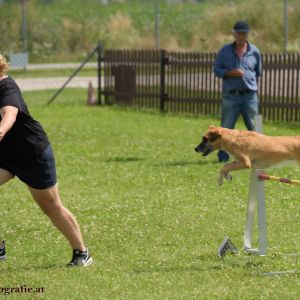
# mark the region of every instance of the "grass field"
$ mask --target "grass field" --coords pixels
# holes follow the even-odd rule
[[[190,117],[120,109],[113,107],[87,107],[81,99],[85,98],[85,91],[69,100],[67,91],[50,106],[44,105],[53,93],[49,92],[25,93],[31,112],[44,126],[52,143],[56,156],[59,183],[63,202],[77,217],[87,244],[92,252],[95,264],[85,269],[69,269],[64,267],[72,255],[68,244],[32,201],[26,188],[17,178],[1,187],[1,235],[6,239],[8,260],[0,263],[0,289],[25,285],[32,288],[44,287],[44,294],[10,294],[10,299],[221,299],[299,299],[299,274],[280,276],[265,276],[261,273],[276,271],[299,270],[299,257],[283,255],[300,251],[299,219],[300,215],[299,187],[267,182],[267,215],[269,252],[267,257],[246,256],[242,250],[248,190],[248,171],[238,171],[233,174],[233,182],[224,184],[222,188],[217,187],[216,180],[220,164],[216,162],[216,154],[203,158],[192,150],[209,124],[218,124],[219,120],[206,117]],[[240,250],[237,256],[228,255],[222,262],[216,255],[219,245],[227,234]],[[299,134],[297,127],[283,124],[264,124],[264,132],[273,135],[292,135]],[[295,166],[269,170],[270,174],[285,177],[300,178],[300,169]],[[239,122],[238,127],[243,129],[243,124]]]

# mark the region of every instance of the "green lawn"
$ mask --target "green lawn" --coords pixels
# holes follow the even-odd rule
[[[267,257],[246,256],[242,251],[248,188],[248,171],[233,172],[233,181],[219,188],[216,183],[220,166],[214,153],[205,159],[193,152],[193,148],[208,125],[218,124],[219,120],[206,117],[190,117],[120,109],[113,107],[87,107],[84,102],[86,90],[71,95],[67,90],[50,106],[44,105],[53,93],[49,92],[25,93],[31,112],[44,126],[52,143],[56,156],[59,183],[63,202],[77,216],[86,242],[92,252],[95,264],[85,269],[69,269],[64,267],[71,257],[69,245],[32,201],[25,186],[16,178],[1,188],[1,198],[2,208],[0,212],[1,232],[7,243],[8,260],[0,263],[0,289],[6,287],[44,287],[44,294],[11,294],[10,299],[221,299],[299,299],[299,274],[281,276],[263,277],[262,273],[274,271],[299,270],[299,257],[286,256],[282,254],[300,252],[300,204],[299,187],[267,182],[267,212],[269,252]],[[222,262],[216,255],[219,245],[227,234],[240,250],[237,256],[228,255]],[[264,124],[264,132],[273,135],[292,135],[299,134],[297,127],[283,124]],[[293,166],[268,171],[272,175],[300,178],[300,169]],[[238,127],[243,129],[243,124],[239,122]]]

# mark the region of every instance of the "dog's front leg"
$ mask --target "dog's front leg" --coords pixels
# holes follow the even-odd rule
[[[224,175],[222,169],[221,169],[219,174],[218,181],[218,185],[221,186],[223,184],[224,180]]]
[[[230,165],[238,163],[235,161],[224,165],[222,169],[220,171],[218,179],[218,184],[221,186],[223,184],[224,180],[224,178],[229,181],[232,181],[232,177],[229,173],[229,172],[224,171],[227,169],[224,169],[230,166]]]
[[[231,171],[231,166],[234,165],[234,166],[239,162],[235,161],[224,165],[222,169],[225,170],[224,173],[224,175],[223,175],[226,180],[231,181],[232,181],[232,177],[230,173],[229,175],[229,171],[226,170],[230,169]]]
[[[223,171],[225,170],[221,169],[219,175],[218,180],[218,184],[221,186],[223,184],[224,180],[224,178],[229,181],[232,181],[232,177],[227,171],[227,173]]]
[[[242,156],[238,158],[241,160],[224,165],[220,172],[218,180],[218,184],[221,186],[223,183],[225,178],[228,180],[232,180],[232,178],[229,172],[232,171],[240,169],[251,168],[251,163],[249,157],[245,156]]]

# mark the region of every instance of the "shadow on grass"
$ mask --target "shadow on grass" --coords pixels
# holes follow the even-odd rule
[[[220,164],[216,161],[212,162],[211,161],[203,160],[195,161],[179,160],[180,161],[175,161],[165,162],[157,164],[156,165],[167,167],[187,166],[192,165],[203,165],[216,164]]]
[[[223,266],[222,261],[217,258],[216,255],[209,254],[207,255],[199,255],[192,260],[195,262],[189,265],[188,264],[178,265],[175,261],[174,264],[170,261],[170,265],[153,265],[153,261],[146,261],[143,263],[149,263],[148,267],[133,268],[133,273],[139,275],[155,273],[159,273],[188,272],[202,272],[212,270],[222,270]]]
[[[137,157],[110,157],[112,158],[105,159],[104,162],[108,163],[112,162],[127,163],[132,162],[136,162],[144,160],[143,158]]]
[[[153,266],[147,269],[134,269],[133,272],[138,275],[148,274],[155,273],[167,273],[190,272],[207,272],[211,271],[222,272],[225,270],[239,270],[243,271],[247,270],[251,272],[255,269],[253,266],[250,268],[241,263],[225,263],[220,261],[210,265],[206,264],[192,265],[188,266],[173,266],[175,267],[169,266],[171,267],[165,266]],[[257,266],[257,268],[260,272],[263,266],[262,264],[261,264]]]
[[[282,264],[282,260],[287,261],[282,257],[266,257],[254,256],[246,254],[231,255],[231,254],[226,255],[222,260],[216,255],[208,254],[204,254],[195,257],[192,259],[193,263],[189,264],[182,263],[181,265],[174,261],[175,262],[170,261],[169,264],[162,265],[160,264],[155,265],[152,261],[144,261],[145,264],[149,264],[148,267],[137,267],[133,269],[133,273],[139,275],[155,273],[167,273],[190,272],[209,272],[211,271],[222,272],[226,270],[231,271],[239,270],[247,275],[264,275],[265,270],[274,269],[278,263]],[[296,272],[282,272],[283,275],[296,274],[300,274],[299,269],[295,268],[295,262],[291,265],[284,267],[287,268],[292,267],[298,271]],[[271,275],[276,275],[276,272],[270,272]]]
[[[177,160],[179,161],[159,162],[154,162],[155,167],[156,166],[170,167],[185,166],[194,165],[198,165],[221,164],[217,161],[200,160],[196,161],[182,160]],[[104,160],[105,163],[117,162],[118,163],[127,163],[144,161],[146,159],[139,157],[123,157],[117,156],[115,157],[111,157]]]
[[[206,269],[202,266],[180,266],[176,267],[158,266],[154,266],[148,269],[137,269],[133,270],[134,273],[138,275],[148,274],[155,273],[160,273],[187,272],[195,271],[200,272],[206,271]]]

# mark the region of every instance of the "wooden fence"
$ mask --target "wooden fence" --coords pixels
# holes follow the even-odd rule
[[[106,50],[102,55],[102,62],[104,78],[104,85],[101,89],[100,93],[106,104],[116,104],[141,108],[159,109],[165,112],[177,112],[212,115],[220,114],[222,80],[215,77],[213,71],[213,65],[216,53],[190,53],[170,52],[163,50]],[[265,120],[300,122],[300,97],[299,93],[300,79],[299,75],[300,69],[300,53],[292,53],[290,54],[263,54],[263,73],[259,83],[260,110]]]

